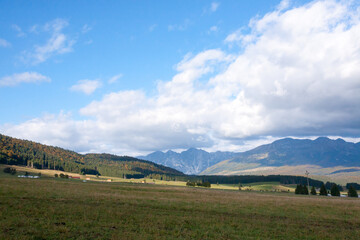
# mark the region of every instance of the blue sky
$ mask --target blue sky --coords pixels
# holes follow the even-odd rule
[[[360,132],[358,119],[360,112],[356,104],[359,94],[359,48],[355,43],[358,39],[359,5],[354,1],[260,1],[41,1],[0,1],[0,108],[4,110],[0,117],[0,131],[5,134],[84,152],[107,152],[132,155],[149,151],[195,147],[211,150],[241,150],[285,136],[303,137],[326,136],[338,136],[357,139]]]
[[[174,67],[187,53],[196,53],[213,48],[229,48],[223,42],[227,35],[242,26],[246,26],[251,17],[263,14],[277,6],[278,2],[265,0],[252,3],[245,1],[222,2],[202,1],[109,1],[101,3],[97,1],[1,1],[0,17],[1,21],[1,38],[9,42],[10,46],[1,49],[1,65],[0,76],[2,77],[21,72],[36,72],[51,79],[51,83],[34,84],[25,84],[11,88],[1,88],[1,107],[9,112],[0,118],[0,123],[17,123],[47,113],[56,113],[61,110],[72,111],[76,115],[75,111],[93,99],[99,99],[103,94],[113,91],[135,89],[144,89],[148,94],[152,94],[158,80],[168,81],[175,74]],[[72,41],[69,51],[62,53],[53,52],[41,63],[36,58],[26,57],[25,52],[32,54],[35,46],[44,46],[51,36],[51,30],[44,30],[45,24],[53,24],[57,20],[65,21],[61,31],[67,38],[64,48]],[[69,91],[70,87],[81,79],[100,80],[105,84],[90,96],[79,94]],[[123,75],[117,83],[109,85],[105,81],[119,74]]]

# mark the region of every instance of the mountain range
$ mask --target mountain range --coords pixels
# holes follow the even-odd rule
[[[216,152],[210,153],[200,149],[191,148],[187,150],[180,153],[175,152],[170,150],[166,152],[157,151],[145,156],[138,156],[137,158],[146,160],[151,161],[155,163],[167,166],[178,170],[186,174],[194,175],[198,174],[208,168],[222,161],[227,159],[231,159],[239,155],[238,153],[228,152]]]
[[[218,163],[203,171],[201,174],[223,174],[227,175],[234,174],[285,174],[303,174],[306,170],[319,175],[326,175],[345,172],[352,172],[360,171],[360,143],[355,143],[347,142],[342,139],[333,140],[325,137],[320,137],[314,140],[285,138],[273,142],[273,143],[260,146],[251,150],[244,152],[233,158]]]
[[[285,138],[275,141],[272,143],[260,146],[248,151],[239,153],[227,152],[221,152],[209,153],[205,151],[192,148],[186,151],[179,153],[171,151],[165,152],[155,152],[139,158],[148,160],[171,167],[188,174],[215,175],[233,175],[262,174],[266,175],[271,174],[286,174],[303,175],[305,171],[309,171],[313,174],[318,175],[327,175],[354,172],[360,173],[360,143],[355,143],[347,142],[342,139],[333,140],[326,137],[320,137],[314,140]]]

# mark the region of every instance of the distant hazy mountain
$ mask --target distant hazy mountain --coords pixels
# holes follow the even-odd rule
[[[325,137],[321,137],[314,140],[304,140],[287,138],[275,141],[273,143],[260,146],[256,148],[239,154],[235,157],[221,162],[210,167],[200,174],[265,174],[274,173],[278,174],[287,173],[294,174],[305,171],[305,169],[310,169],[314,172],[326,174],[352,172],[360,171],[360,156],[360,143],[353,143],[347,142],[342,139],[332,140]]]
[[[176,169],[187,174],[197,174],[211,166],[226,159],[234,158],[239,153],[225,152],[219,152],[221,151],[210,153],[200,149],[191,148],[187,150],[180,153],[175,152],[170,150],[164,153],[160,151],[154,152],[146,156],[139,156],[138,158],[150,161]]]

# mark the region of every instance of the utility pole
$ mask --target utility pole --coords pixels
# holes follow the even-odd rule
[[[310,195],[309,181],[308,177],[309,173],[306,169],[305,175],[307,176],[308,193]]]

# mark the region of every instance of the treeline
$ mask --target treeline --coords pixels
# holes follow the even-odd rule
[[[240,184],[238,183],[244,184],[260,182],[280,182],[280,184],[300,184],[304,185],[307,184],[307,179],[306,177],[286,175],[270,175],[266,176],[260,175],[261,176],[253,175],[226,176],[222,175],[199,175],[201,176],[193,175],[180,175],[182,176],[175,175],[155,174],[151,174],[147,177],[154,179],[170,181],[198,182],[208,182],[211,184]],[[318,180],[316,180],[309,178],[309,184],[318,188],[322,186],[323,182]]]
[[[141,174],[125,174],[124,177],[126,179],[132,179],[130,178],[135,179],[140,179],[145,177],[145,175]]]
[[[335,183],[333,183],[327,182],[326,184],[322,184],[321,188],[319,190],[319,195],[322,196],[326,196],[330,194],[332,196],[339,196],[341,195],[340,191],[343,191],[343,188],[339,185]],[[298,184],[295,190],[295,194],[301,194],[308,195],[309,193],[308,186],[300,184]],[[347,191],[348,197],[358,197],[358,194],[355,188],[352,184],[347,184]],[[311,195],[317,195],[317,191],[313,185],[310,192]],[[329,188],[330,184],[332,186]]]
[[[196,179],[191,177],[193,176],[185,175],[180,175],[164,174],[155,173],[147,175],[148,178],[152,179],[168,181],[181,181],[186,182],[193,179]]]
[[[222,184],[239,184],[239,183],[243,184],[261,182],[280,182],[280,184],[305,184],[307,183],[307,179],[308,178],[299,176],[281,175],[271,175],[265,176],[259,175],[261,176],[252,175],[230,176],[216,176],[212,175],[210,176],[197,176],[199,179],[200,177],[203,182],[207,181],[213,184],[217,183]],[[309,178],[309,184],[316,187],[320,187],[323,183],[322,181],[315,180]]]

